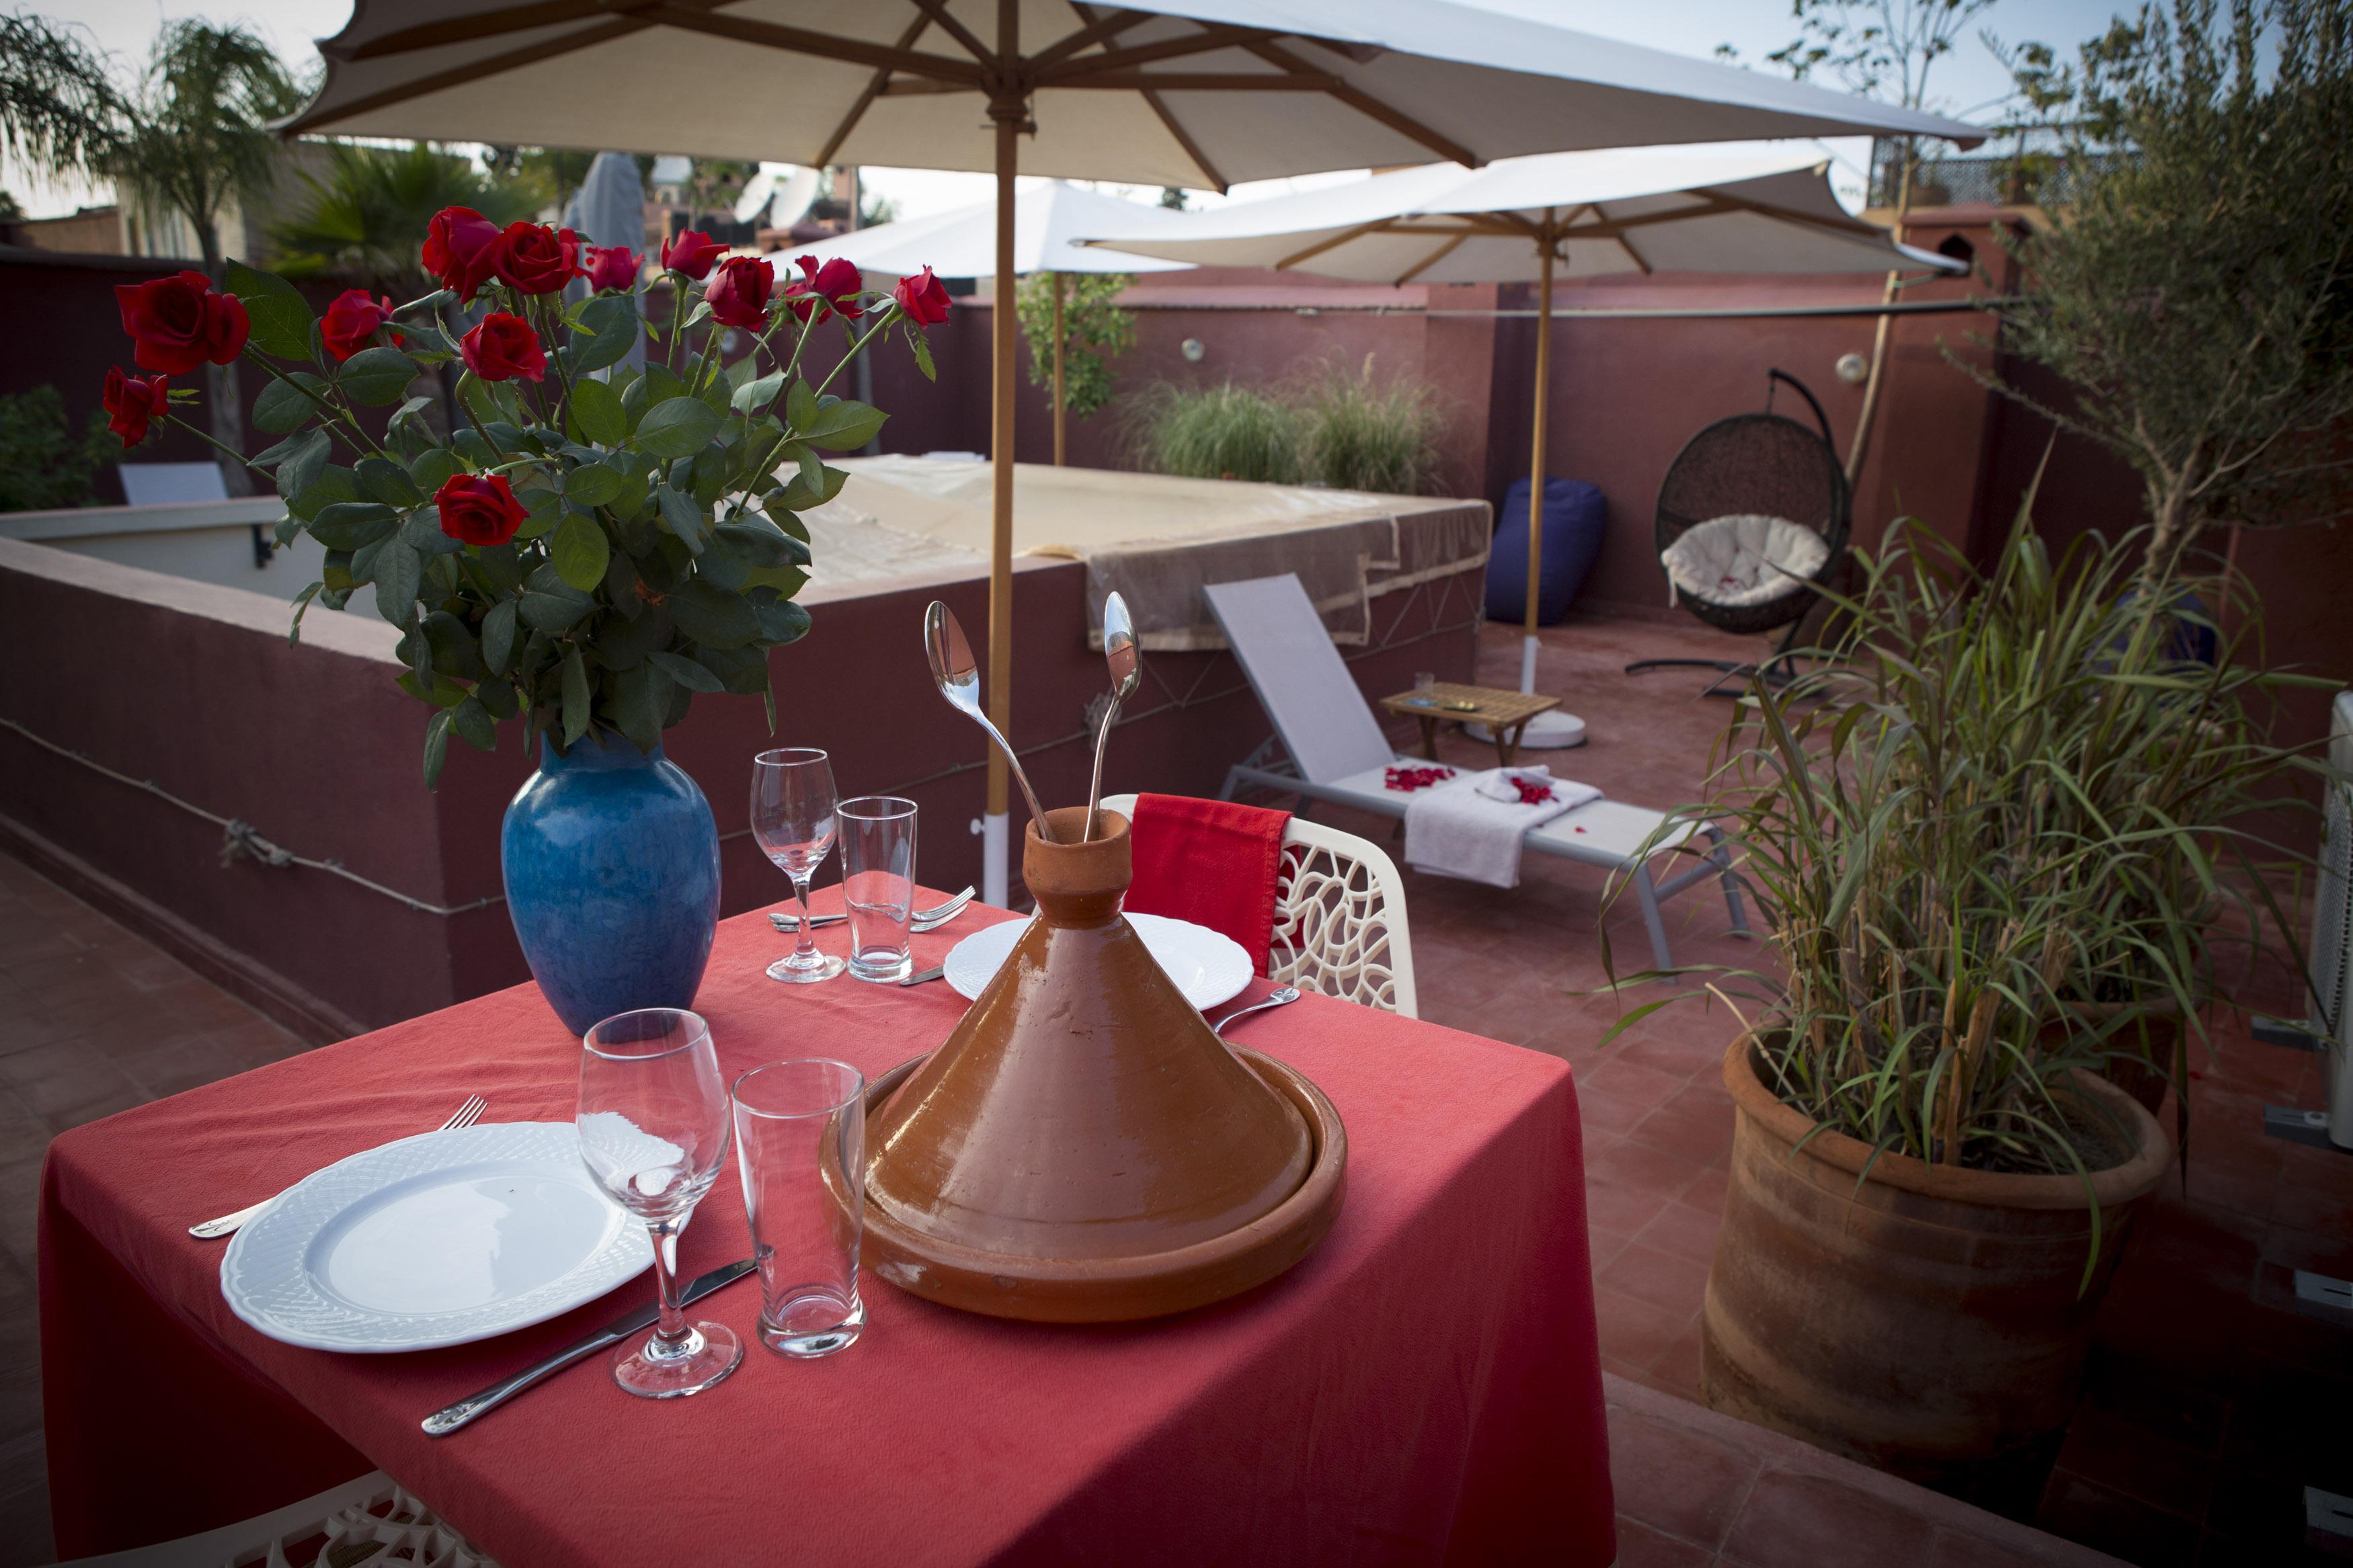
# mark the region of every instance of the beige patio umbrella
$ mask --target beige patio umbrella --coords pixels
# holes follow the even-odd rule
[[[1377,175],[1359,183],[1186,215],[1137,230],[1091,236],[1100,249],[1202,265],[1295,268],[1356,280],[1396,284],[1537,281],[1539,287],[1522,692],[1535,691],[1555,273],[1563,267],[1580,277],[1617,273],[1881,274],[1894,269],[1966,271],[1959,262],[1896,244],[1886,231],[1849,215],[1835,197],[1820,151],[1782,147],[1664,146],[1556,153],[1504,160],[1477,170],[1440,163]],[[1582,721],[1556,710],[1528,722],[1520,744],[1529,747],[1576,745],[1585,737]]]
[[[1019,173],[1225,190],[1233,182],[1440,158],[1462,164],[1563,149],[1781,136],[1899,134],[1977,142],[1981,132],[1942,118],[1440,0],[1165,0],[1117,7],[1060,0],[358,0],[351,24],[321,46],[328,74],[318,98],[286,130],[789,161],[995,172],[997,181],[997,277],[1014,276],[1015,181]],[[1010,731],[1012,427],[1017,353],[1012,310],[993,314],[994,505],[987,700],[999,728]],[[1007,773],[991,752],[987,824],[989,897],[1005,892]]]

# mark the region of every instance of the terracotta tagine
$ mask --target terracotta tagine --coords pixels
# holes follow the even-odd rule
[[[1329,1228],[1341,1205],[1346,1140],[1335,1110],[1311,1082],[1271,1058],[1226,1047],[1161,969],[1119,909],[1133,875],[1127,820],[1103,811],[1092,841],[1045,843],[1031,824],[1024,848],[1024,879],[1039,910],[1004,965],[939,1049],[885,1076],[870,1091],[865,1255],[880,1277],[919,1296],[963,1310],[1039,1321],[1117,1321],[1183,1311],[1267,1281],[1305,1255]],[[1057,837],[1075,841],[1084,827],[1083,807],[1049,813]]]

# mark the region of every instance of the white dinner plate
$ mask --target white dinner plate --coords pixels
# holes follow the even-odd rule
[[[1142,913],[1125,915],[1156,961],[1194,1006],[1206,1010],[1231,998],[1248,986],[1253,970],[1247,952],[1225,934],[1192,922]],[[944,981],[965,999],[976,999],[1006,960],[1029,922],[1010,919],[960,940],[944,959]]]
[[[576,1131],[569,1122],[482,1123],[407,1138],[347,1158],[298,1183],[233,1237],[220,1268],[223,1296],[238,1317],[268,1337],[304,1347],[353,1352],[390,1352],[435,1348],[481,1340],[545,1321],[612,1289],[651,1264],[647,1229],[598,1190],[582,1162]]]

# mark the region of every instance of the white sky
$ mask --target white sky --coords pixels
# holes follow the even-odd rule
[[[1788,0],[1653,0],[1636,5],[1619,0],[1466,0],[1473,4],[1673,52],[1707,56],[1721,43],[1732,43],[1752,63],[1794,37]],[[28,8],[80,26],[127,70],[142,61],[164,22],[191,16],[246,22],[276,45],[290,61],[307,67],[314,57],[309,40],[338,32],[351,15],[347,0],[35,0]],[[1994,32],[2011,42],[2029,37],[2052,43],[2071,57],[2074,45],[2102,30],[2118,7],[2115,0],[1998,0],[1985,18]],[[1975,37],[1963,40],[1934,69],[1930,107],[1965,118],[1983,118],[2008,87],[2006,73]],[[994,185],[988,175],[869,167],[867,187],[892,199],[902,218],[987,200]],[[49,185],[12,166],[0,166],[0,181],[33,216],[54,216],[104,195],[85,188]],[[1857,140],[1825,144],[1841,162],[1837,182],[1851,200],[1858,194],[1868,142]],[[1356,177],[1345,173],[1235,186],[1230,200]],[[1156,193],[1106,184],[1103,189],[1150,200]],[[1197,194],[1193,205],[1217,205],[1218,197]]]

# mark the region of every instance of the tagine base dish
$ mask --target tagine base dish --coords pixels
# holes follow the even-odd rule
[[[987,1252],[912,1231],[871,1200],[865,1204],[864,1258],[876,1275],[897,1288],[944,1306],[992,1316],[1041,1322],[1096,1322],[1140,1320],[1190,1310],[1241,1293],[1275,1278],[1305,1257],[1326,1234],[1339,1213],[1345,1194],[1345,1134],[1337,1110],[1313,1082],[1287,1065],[1243,1047],[1228,1047],[1296,1110],[1309,1129],[1314,1147],[1305,1177],[1287,1199],[1260,1217],[1220,1237],[1174,1250],[1120,1258],[1061,1259]],[[928,1052],[894,1068],[870,1085],[866,1105],[870,1119],[927,1058]]]

